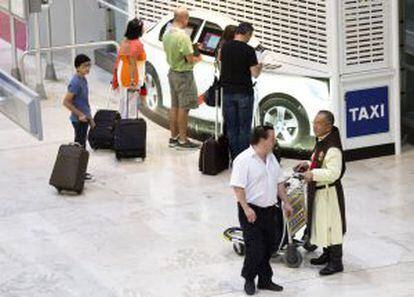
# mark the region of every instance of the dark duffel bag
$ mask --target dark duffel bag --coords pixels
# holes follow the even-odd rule
[[[206,104],[206,105],[214,107],[215,106],[218,104],[218,106],[221,106],[221,94],[220,92],[217,96],[217,91],[220,91],[220,84],[219,80],[215,75],[213,83],[209,88],[203,95],[203,99]]]
[[[52,174],[50,178],[49,184],[55,187],[59,193],[63,190],[75,192],[81,194],[84,187],[85,177],[90,153],[79,144],[75,143],[76,144],[62,145],[60,146],[55,163]]]
[[[216,175],[224,170],[228,169],[229,165],[229,146],[227,138],[221,135],[217,140],[213,137],[211,137],[204,142],[201,149],[199,159],[199,169],[203,174],[210,175]]]
[[[117,124],[115,130],[114,147],[117,159],[119,160],[123,158],[141,158],[144,160],[146,157],[146,136],[147,128],[146,121],[141,118],[136,119],[121,119]]]
[[[90,129],[89,133],[88,138],[89,143],[92,149],[96,150],[97,149],[113,149],[114,141],[114,132],[116,123],[120,120],[120,115],[118,111],[110,110],[99,110],[94,117],[94,121],[96,125],[94,129]]]
[[[121,117],[119,112],[115,110],[111,110],[103,109],[102,110],[98,110],[94,116],[94,119],[95,123],[110,122],[115,124],[116,122],[120,120]]]

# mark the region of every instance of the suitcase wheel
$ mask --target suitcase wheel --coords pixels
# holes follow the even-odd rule
[[[59,195],[60,193],[61,195],[62,189],[61,188],[56,188],[56,189]]]
[[[287,267],[292,268],[298,268],[301,264],[303,260],[303,258],[301,254],[297,249],[295,245],[291,244],[289,244],[285,253],[283,259]]]
[[[121,160],[121,156],[117,153],[115,154],[117,161],[120,161]]]

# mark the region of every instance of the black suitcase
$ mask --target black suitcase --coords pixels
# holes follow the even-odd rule
[[[137,119],[122,119],[116,124],[115,131],[114,142],[114,146],[116,157],[119,160],[123,158],[142,158],[144,161],[146,157],[146,143],[147,125],[145,120],[141,118],[138,118],[138,110],[136,114]],[[127,93],[128,101],[131,94],[132,96],[132,92],[128,91]],[[127,107],[130,105],[127,101]],[[129,112],[127,109],[127,115]]]
[[[113,149],[114,143],[114,132],[116,123],[120,120],[120,115],[118,111],[110,110],[98,110],[94,117],[94,120],[96,125],[95,128],[90,130],[89,133],[88,138],[91,148],[95,150],[100,149]]]
[[[216,94],[216,105],[215,136],[207,139],[203,144],[200,151],[199,162],[199,169],[203,174],[210,175],[216,175],[224,170],[228,169],[230,160],[229,159],[229,144],[227,139],[222,134],[219,138],[218,133],[218,112],[219,106],[218,101],[220,89],[217,89]],[[221,130],[223,130],[223,124],[221,121]]]
[[[52,174],[50,178],[49,184],[55,187],[59,193],[63,190],[75,192],[81,194],[84,187],[85,178],[89,157],[89,152],[80,145],[76,143],[75,144],[63,145],[60,146],[55,163]]]
[[[204,142],[201,149],[200,153],[199,162],[199,169],[203,174],[210,175],[215,175],[229,168],[229,149],[227,140],[224,136],[220,136],[217,140],[213,137],[211,137]]]

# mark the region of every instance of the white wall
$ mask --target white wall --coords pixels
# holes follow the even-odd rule
[[[75,5],[76,39],[76,43],[82,43],[94,41],[106,40],[105,23],[105,10],[98,7],[96,0],[74,0]],[[51,6],[52,36],[53,45],[64,45],[70,43],[69,26],[69,0],[54,0]],[[46,12],[44,11],[41,15],[41,42],[42,46],[46,46],[46,31],[45,24]],[[33,33],[31,29],[33,26],[33,17],[31,16],[29,24],[29,44],[31,48],[33,44]]]

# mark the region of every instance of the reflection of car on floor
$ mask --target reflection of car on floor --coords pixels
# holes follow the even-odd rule
[[[256,82],[257,103],[256,114],[261,123],[272,124],[275,128],[279,143],[282,148],[290,148],[296,150],[309,149],[311,128],[311,121],[319,109],[328,107],[328,85],[327,80],[321,79],[322,75],[317,72],[282,63],[280,68],[276,70],[270,64],[274,63],[276,54],[270,53],[266,58],[265,62],[268,66]],[[162,46],[162,37],[166,30],[171,26],[172,16],[167,16],[149,30],[142,39],[146,49],[148,61],[147,66],[147,80],[148,94],[146,107],[142,112],[160,125],[168,126],[168,109],[171,105],[169,87],[167,75],[169,69]],[[224,15],[218,15],[208,11],[191,11],[189,24],[186,30],[193,42],[202,44],[202,51],[203,61],[195,66],[194,71],[199,94],[205,92],[213,81],[214,69],[214,53],[223,30],[228,25],[238,23]],[[190,112],[190,126],[191,134],[201,138],[213,132],[214,127],[215,109],[200,102],[199,108]],[[256,48],[261,45],[254,37],[249,44]]]

